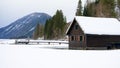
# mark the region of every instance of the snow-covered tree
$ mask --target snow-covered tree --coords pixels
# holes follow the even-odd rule
[[[79,0],[77,9],[76,16],[81,16],[82,14],[82,5],[80,4],[82,4],[81,0]]]

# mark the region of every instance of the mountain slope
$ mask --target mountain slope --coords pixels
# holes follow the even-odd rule
[[[24,17],[19,19],[7,26],[0,29],[0,38],[6,39],[11,38],[21,38],[32,37],[33,33],[34,30],[37,24],[39,23],[43,25],[46,23],[46,19],[47,20],[52,17],[47,14],[43,13],[33,13],[31,14],[30,14],[26,16],[24,16]]]

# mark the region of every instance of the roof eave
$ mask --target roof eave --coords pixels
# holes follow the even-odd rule
[[[68,35],[68,33],[74,21],[75,19],[76,21],[75,17],[74,19],[70,25],[69,26],[66,32],[66,35]]]

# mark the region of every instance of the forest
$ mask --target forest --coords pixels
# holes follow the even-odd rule
[[[76,6],[76,11],[75,16],[82,16],[97,17],[104,17],[113,18],[117,18],[119,21],[120,17],[120,0],[87,0],[84,6],[82,6],[82,1],[80,0],[78,2],[77,8]],[[55,14],[51,19],[47,20],[45,25],[41,25],[39,24],[37,25],[33,35],[34,40],[35,39],[37,39],[41,37],[44,37],[44,39],[61,39],[65,38],[66,34],[65,33],[70,23],[67,23],[67,20],[62,11],[63,10],[57,10]]]

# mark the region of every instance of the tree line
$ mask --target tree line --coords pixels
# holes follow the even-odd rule
[[[82,16],[97,17],[109,17],[120,18],[120,0],[87,0],[84,6],[82,6],[82,4],[81,0],[79,0],[78,3],[77,9],[75,15],[78,16]],[[62,10],[57,10],[55,14],[56,15],[52,15],[54,16],[48,20],[47,20],[45,25],[42,25],[38,24],[35,29],[33,36],[34,39],[38,39],[40,37],[44,37],[44,39],[61,39],[65,37],[65,32],[68,26],[69,26],[67,22],[66,24],[66,18],[63,14]]]
[[[85,5],[82,7],[81,6],[81,0],[79,0],[78,5],[77,11],[76,14],[78,16],[84,16],[97,17],[111,17],[118,18],[118,14],[120,14],[120,12],[117,12],[119,10],[120,11],[120,0],[93,0],[95,1],[91,0],[87,0]],[[117,8],[118,8],[118,10],[114,10]]]
[[[44,37],[44,39],[61,39],[65,37],[65,30],[66,22],[66,18],[63,14],[62,10],[57,10],[54,16],[48,20],[47,20],[45,25],[42,25],[38,24],[35,29],[33,37],[34,39],[38,39],[40,37]]]

